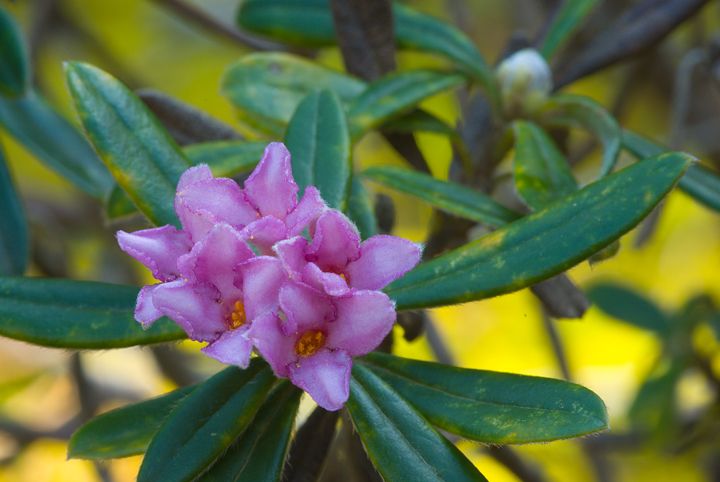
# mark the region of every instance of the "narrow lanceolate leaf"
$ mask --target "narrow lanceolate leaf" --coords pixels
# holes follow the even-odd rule
[[[539,49],[545,59],[550,60],[556,52],[560,49],[576,30],[597,3],[597,0],[566,0],[560,10],[555,17]]]
[[[95,67],[82,63],[75,62],[65,65],[68,83],[75,106],[89,138],[119,184],[139,209],[157,226],[172,224],[179,228],[180,224],[174,210],[175,189],[181,174],[192,165],[171,137],[145,105],[135,94],[115,78]]]
[[[143,330],[140,324],[134,320],[133,315],[139,289],[135,287],[94,282],[39,278],[0,277],[0,336],[11,338],[46,347],[77,349],[108,349],[150,344],[186,338],[186,333],[176,324],[165,317],[157,321],[147,330]]]
[[[197,387],[193,384],[158,397],[107,412],[91,420],[75,432],[68,443],[68,458],[95,460],[102,460],[132,456],[144,453],[161,424],[179,402]]]
[[[268,365],[261,359],[255,358],[247,369],[232,367],[227,368],[200,385],[181,402],[163,422],[148,448],[137,478],[138,482],[160,481],[165,482],[192,481],[215,461],[250,423],[276,379]]]
[[[266,35],[289,44],[310,47],[320,47],[332,45],[336,43],[335,31],[328,0],[247,0],[242,2],[238,15],[238,22],[244,29]]]
[[[270,393],[250,424],[230,447],[210,469],[195,481],[200,482],[238,482],[242,481],[265,482],[279,482],[282,476],[283,466],[288,450],[294,421],[303,392],[292,384],[289,380],[284,380]]]
[[[622,131],[613,116],[600,104],[589,97],[569,94],[559,94],[551,97],[543,107],[543,115],[546,121],[550,123],[579,127],[588,131],[596,137],[603,146],[602,164],[598,179],[608,175],[614,167],[622,145]]]
[[[618,285],[604,284],[596,284],[587,291],[588,296],[593,303],[601,310],[612,317],[643,329],[650,330],[661,334],[667,331],[671,325],[668,318],[654,303],[633,291]]]
[[[499,227],[519,219],[521,215],[501,205],[487,195],[458,184],[436,179],[429,175],[400,167],[392,166],[374,166],[362,172],[361,176],[400,192],[416,198],[426,202],[434,207],[458,216]]]
[[[426,69],[417,69],[393,73],[385,76],[372,83],[350,106],[348,114],[352,138],[357,139],[364,133],[390,119],[399,116],[413,107],[423,100],[431,96],[464,82],[467,78],[462,74],[445,72]]]
[[[282,136],[286,126],[301,101],[311,92],[324,89],[331,90],[345,103],[354,99],[364,91],[367,85],[365,82],[293,55],[281,53],[256,53],[245,56],[235,63],[230,65],[221,80],[221,93],[236,107],[239,117],[250,126],[277,136]]]
[[[29,255],[29,243],[27,225],[22,205],[15,188],[1,148],[0,149],[0,214],[0,252],[0,275],[22,275],[26,269]]]
[[[717,211],[720,211],[720,174],[705,167],[699,164],[696,164],[689,167],[684,175],[678,183],[678,187],[691,196],[697,201]],[[663,147],[649,140],[630,131],[626,130],[623,133],[623,146],[637,158],[642,159],[660,154],[669,151]]]
[[[0,4],[0,95],[15,97],[23,95],[30,86],[30,63],[22,31],[12,15]]]
[[[523,121],[516,121],[513,126],[515,137],[515,149],[514,170],[515,184],[518,192],[529,207],[538,210],[559,199],[577,191],[578,186],[566,160],[549,136],[534,123]]]
[[[451,443],[434,429],[431,424],[389,385],[360,363],[356,363],[353,368],[353,374],[350,384],[350,396],[345,405],[362,440],[368,455],[384,480],[393,481],[453,482],[482,481],[486,480],[466,457]]]
[[[684,153],[671,153],[642,161],[594,183],[530,215],[469,244],[421,265],[383,290],[397,302],[397,309],[411,309],[439,306],[481,299],[515,291],[551,277],[573,266],[613,242],[640,222],[669,191],[685,170],[696,159]]]
[[[344,211],[347,205],[351,182],[352,168],[350,140],[346,118],[340,99],[332,91],[324,90],[309,94],[299,105],[287,128],[285,143],[292,156],[292,166],[293,178],[300,188],[297,196],[302,197],[307,186],[315,186],[329,207]]]
[[[608,429],[608,416],[603,402],[597,395],[585,387],[561,380],[479,370],[466,369],[435,363],[412,360],[373,352],[360,361],[395,390],[435,426],[464,438],[490,444],[508,444],[541,442],[580,436]]]
[[[0,124],[12,136],[49,167],[71,182],[80,189],[96,199],[104,199],[115,184],[111,174],[88,142],[73,126],[54,110],[35,92],[29,91],[24,97],[12,100],[0,97]]]
[[[361,238],[364,240],[377,234],[377,221],[372,200],[357,176],[353,176],[351,184],[351,192],[346,213],[350,219],[354,222],[360,232]]]

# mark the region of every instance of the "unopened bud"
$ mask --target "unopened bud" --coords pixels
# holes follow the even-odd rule
[[[548,65],[541,55],[533,49],[528,48],[517,52],[503,61],[496,70],[496,76],[500,85],[505,113],[511,118],[529,114],[539,107],[552,91],[552,74]]]

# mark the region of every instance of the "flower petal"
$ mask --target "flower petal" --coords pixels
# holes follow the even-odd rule
[[[135,320],[139,322],[146,328],[159,318],[163,316],[163,313],[156,308],[152,300],[153,293],[157,287],[161,286],[163,284],[156,284],[152,285],[148,285],[143,287],[138,294],[135,312],[134,313]]]
[[[273,216],[265,216],[249,224],[243,231],[243,235],[247,241],[257,247],[261,254],[266,255],[273,255],[273,246],[278,242],[287,238],[287,229],[284,222]]]
[[[279,295],[281,287],[288,281],[288,275],[281,262],[277,258],[266,256],[252,258],[237,267],[238,279],[236,285],[242,286],[245,312],[247,320],[251,321],[260,316],[269,312],[277,313],[279,304]]]
[[[358,232],[350,220],[337,210],[328,210],[317,219],[316,231],[312,241],[306,252],[306,259],[311,262],[315,262],[322,271],[342,272],[350,261],[356,260],[360,255],[359,243],[360,239]]]
[[[350,286],[361,290],[379,290],[415,267],[420,259],[422,248],[408,240],[393,236],[377,235],[366,240],[360,246],[360,258],[349,263],[347,269]]]
[[[241,291],[235,287],[234,282],[236,274],[234,268],[239,264],[255,256],[253,251],[242,238],[239,232],[226,223],[215,225],[195,246],[190,253],[178,259],[178,267],[185,280],[191,283],[209,283],[213,285],[220,291],[220,301],[237,301],[242,295]]]
[[[349,355],[353,357],[367,354],[378,346],[389,333],[396,319],[396,315],[393,304],[386,294],[376,291],[358,291],[347,297],[339,298],[334,300],[337,311],[337,320],[328,326],[326,346],[331,349],[341,348],[347,351]]]
[[[313,263],[307,263],[302,274],[302,281],[316,289],[332,296],[339,296],[345,294],[350,290],[343,276],[330,272],[323,272]]]
[[[306,227],[308,227],[310,236],[314,236],[315,228],[315,223],[319,216],[328,209],[321,197],[318,189],[313,186],[307,186],[303,197],[292,212],[287,217],[286,221],[290,236],[296,236],[301,234]]]
[[[203,164],[198,166],[192,167],[186,170],[180,177],[176,191],[181,191],[191,184],[200,181],[213,179],[212,173],[208,166]]]
[[[298,281],[302,280],[302,272],[307,262],[305,259],[305,251],[308,245],[308,240],[300,236],[281,241],[276,244],[273,249],[280,259],[288,272],[291,279]]]
[[[188,253],[192,247],[192,240],[189,233],[177,230],[174,226],[167,225],[162,227],[129,233],[122,231],[117,232],[118,243],[121,249],[150,269],[154,277],[161,281],[171,281],[177,278],[180,274],[177,267],[177,261],[179,257]]]
[[[271,366],[275,374],[280,378],[287,377],[287,365],[295,361],[297,357],[294,352],[295,341],[295,337],[289,337],[285,335],[280,327],[280,320],[276,313],[267,313],[254,320],[250,326],[248,337],[263,357]]]
[[[201,349],[203,353],[224,363],[230,365],[236,365],[242,368],[248,368],[250,357],[252,350],[252,342],[248,339],[247,334],[250,328],[247,324],[237,329],[225,332],[220,337],[220,338]]]
[[[280,291],[280,307],[288,319],[282,323],[283,332],[288,335],[301,335],[310,330],[318,330],[327,331],[326,325],[334,321],[336,316],[334,307],[330,297],[302,283],[287,282]]]
[[[289,375],[292,383],[307,392],[319,406],[327,410],[332,411],[341,409],[349,396],[349,389],[352,361],[348,353],[343,350],[321,350],[306,358],[302,358],[296,363],[291,363],[288,367]]]
[[[192,284],[182,281],[175,281],[158,285],[153,294],[153,302],[156,308],[181,326],[188,334],[191,339],[199,341],[215,341],[221,332],[227,331],[228,327],[225,322],[223,305],[216,301],[221,297],[219,291],[211,284]]]
[[[275,142],[267,145],[263,155],[258,165],[250,176],[245,182],[245,197],[259,212],[262,216],[273,215],[284,222],[287,216],[297,205],[297,192],[299,188],[293,179],[290,161],[290,153],[282,143]]]

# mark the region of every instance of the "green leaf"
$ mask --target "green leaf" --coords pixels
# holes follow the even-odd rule
[[[14,100],[0,98],[0,124],[17,140],[49,167],[91,196],[97,199],[104,199],[109,193],[115,183],[110,173],[86,139],[67,121],[47,104],[44,99],[31,90],[25,97]]]
[[[457,73],[451,73],[427,69],[416,69],[407,71],[395,72],[384,76],[369,85],[363,93],[351,103],[348,114],[351,136],[355,140],[369,130],[380,125],[391,118],[396,117],[410,109],[423,100],[431,96],[462,83],[466,80],[464,75]]]
[[[279,137],[284,134],[285,127],[306,95],[317,90],[331,90],[345,103],[354,99],[364,91],[367,84],[360,80],[299,57],[283,53],[255,53],[243,57],[238,61],[230,65],[221,80],[221,92],[236,108],[241,118],[251,126]]]
[[[294,386],[289,380],[283,380],[268,396],[250,424],[230,447],[210,469],[196,480],[200,482],[231,482],[242,481],[265,482],[279,482],[282,475],[283,467],[288,450],[294,421],[303,391]]]
[[[392,481],[457,482],[486,480],[469,460],[451,443],[436,431],[425,418],[421,415],[389,385],[359,363],[353,366],[349,399],[345,405],[360,436],[367,453],[384,480]]]
[[[658,373],[652,374],[641,386],[628,412],[628,417],[635,427],[645,430],[654,430],[655,437],[660,437],[675,425],[676,418],[675,413],[675,392],[677,383],[683,373],[689,366],[682,360],[674,359]]]
[[[405,168],[394,166],[374,166],[362,172],[361,176],[408,195],[424,201],[436,208],[474,221],[486,223],[495,226],[503,226],[520,218],[521,215],[501,205],[488,196],[459,184],[436,179],[429,175]]]
[[[0,275],[22,275],[26,269],[29,257],[29,243],[27,225],[22,205],[17,193],[2,151],[0,146],[0,214],[0,252]]]
[[[180,223],[174,210],[175,191],[180,175],[192,165],[160,123],[145,105],[134,93],[115,78],[95,67],[80,62],[66,63],[66,73],[73,101],[89,138],[119,184],[139,209],[157,226],[172,224],[180,229]]]
[[[288,126],[285,138],[285,143],[292,156],[292,170],[294,179],[300,189],[297,196],[302,197],[307,186],[315,186],[329,207],[344,211],[347,205],[352,175],[352,166],[350,140],[344,110],[339,98],[332,91],[324,90],[311,93],[300,103]]]
[[[107,199],[105,209],[105,214],[108,220],[113,220],[138,212],[137,208],[122,188],[116,184]]]
[[[9,11],[0,4],[0,95],[11,97],[23,96],[30,86],[30,63],[27,48],[22,30]]]
[[[194,385],[176,390],[155,398],[116,409],[98,416],[82,426],[73,434],[68,444],[68,458],[92,460],[101,460],[139,455],[144,453],[161,424],[172,411],[178,403],[198,386]]]
[[[539,50],[543,57],[549,61],[557,51],[569,38],[580,24],[587,16],[597,3],[597,0],[566,0],[559,11],[554,18],[550,27],[541,45]]]
[[[653,331],[657,333],[665,333],[670,327],[669,318],[650,300],[631,290],[618,285],[608,284],[596,284],[587,290],[587,294],[591,301],[601,310],[612,317],[640,328]]]
[[[543,130],[533,123],[524,121],[516,121],[513,125],[515,136],[515,149],[514,170],[515,184],[519,194],[528,205],[535,210],[539,210],[551,203],[573,193],[578,190],[578,185],[574,178],[567,161],[551,139]]]
[[[608,429],[608,418],[604,403],[597,395],[585,387],[562,380],[480,370],[473,370],[402,358],[373,352],[359,360],[395,390],[435,426],[464,438],[490,444],[512,444],[542,442],[580,436]]]
[[[362,239],[364,240],[377,234],[377,221],[372,200],[357,176],[353,176],[351,184],[351,191],[346,214],[357,226]]]
[[[138,291],[136,287],[95,282],[40,278],[0,277],[0,335],[46,347],[74,349],[108,349],[150,344],[182,339],[188,337],[179,326],[167,318],[161,318],[145,331],[133,317]]]
[[[549,98],[543,108],[543,113],[546,117],[546,121],[553,124],[581,127],[591,133],[601,142],[603,151],[602,164],[598,179],[606,176],[613,170],[622,146],[622,131],[613,116],[600,104],[589,97],[569,94],[558,94]]]
[[[261,358],[254,358],[247,369],[228,367],[200,385],[178,404],[162,424],[148,447],[137,478],[138,482],[160,481],[164,482],[191,481],[216,461],[252,420],[258,408],[277,379],[268,365]]]
[[[642,161],[587,186],[579,191],[467,245],[423,264],[389,285],[384,291],[397,302],[397,309],[412,309],[446,305],[482,299],[518,290],[554,276],[577,264],[616,240],[640,222],[667,193],[694,158],[683,153],[671,153]]]
[[[720,175],[716,172],[705,167],[699,164],[694,164],[688,168],[685,174],[678,183],[678,187],[697,201],[714,210],[720,211]],[[627,130],[623,130],[623,146],[637,158],[642,159],[668,152],[669,150],[639,135]]]

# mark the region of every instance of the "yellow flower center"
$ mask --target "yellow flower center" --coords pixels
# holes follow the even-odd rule
[[[297,342],[294,350],[296,354],[302,357],[307,357],[317,352],[323,345],[327,336],[319,331],[307,331]]]
[[[230,328],[232,330],[236,329],[242,326],[246,323],[246,316],[244,306],[241,301],[237,301],[234,305],[234,311],[230,315],[227,320]]]

